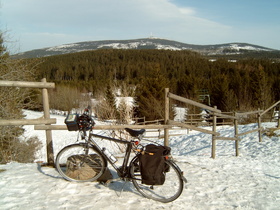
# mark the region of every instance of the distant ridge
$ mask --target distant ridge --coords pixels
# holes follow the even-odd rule
[[[278,51],[276,50],[256,45],[245,43],[231,43],[211,45],[196,45],[183,43],[175,41],[157,38],[153,37],[138,39],[126,40],[113,40],[93,41],[89,41],[67,44],[51,47],[39,49],[24,52],[13,56],[17,58],[30,58],[51,56],[78,52],[85,51],[101,49],[148,49],[181,50],[192,50],[200,53],[204,55],[235,55],[244,53],[249,52],[267,52]]]

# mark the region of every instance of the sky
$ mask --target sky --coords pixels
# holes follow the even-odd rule
[[[240,42],[253,44],[275,49],[280,50],[280,0],[214,0],[124,0],[0,0],[0,31],[4,32],[6,44],[10,52],[20,52],[65,44],[87,41],[112,40],[120,40],[155,37],[177,41],[189,44],[219,44],[235,42]]]

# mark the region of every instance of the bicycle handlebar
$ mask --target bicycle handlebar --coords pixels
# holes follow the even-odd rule
[[[82,130],[84,129],[89,130],[95,125],[95,123],[91,116],[84,114],[83,114],[79,116],[78,119],[79,129]]]
[[[78,116],[77,122],[79,126],[79,130],[91,130],[94,125],[95,125],[95,121],[93,119],[90,114],[90,110],[91,109],[87,108],[85,109],[83,114]]]
[[[92,130],[92,129],[95,124],[95,122],[91,116],[90,112],[90,108],[87,108],[83,111],[85,112],[81,115],[78,115],[77,122],[78,126],[80,131],[84,131]],[[145,129],[138,130],[134,130],[129,128],[125,128],[125,129],[132,137],[136,137],[139,138],[143,137],[143,136],[146,131]]]

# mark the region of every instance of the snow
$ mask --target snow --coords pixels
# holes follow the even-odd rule
[[[121,103],[125,103],[126,107],[130,108],[130,109],[134,107],[135,107],[135,101],[134,97],[115,97],[116,101],[116,107],[118,108]]]
[[[156,48],[156,49],[173,50],[183,50],[188,48],[181,47],[177,47],[169,45],[159,44],[158,44],[151,42],[134,42],[126,43],[126,44],[115,42],[117,43],[103,44],[100,45],[96,48],[112,47],[110,48],[117,49],[137,49],[138,47],[150,45],[153,46],[153,44]]]
[[[241,46],[238,44],[230,44],[229,48],[232,49],[234,49],[238,51],[241,50],[245,50],[260,51],[271,51],[268,49],[266,49],[258,47],[248,46],[250,45],[245,46]]]
[[[135,49],[140,45],[141,47],[141,43],[139,42],[133,42],[131,43],[125,44],[119,43],[103,44],[98,46],[98,48],[111,47],[114,49]]]
[[[181,196],[173,202],[165,204],[144,198],[135,189],[131,183],[125,183],[121,181],[115,181],[107,187],[96,182],[78,183],[65,181],[53,167],[44,167],[37,163],[25,164],[14,162],[0,166],[0,210],[21,209],[67,209],[71,210],[82,209],[112,209],[116,210],[131,209],[135,210],[146,209],[166,209],[177,210],[186,209],[190,210],[205,209],[246,209],[275,210],[280,208],[280,158],[279,154],[280,148],[280,134],[279,129],[274,136],[269,137],[263,134],[263,141],[259,142],[257,133],[252,133],[242,136],[239,144],[240,156],[235,158],[234,141],[217,141],[217,154],[216,159],[211,159],[211,135],[205,134],[195,131],[188,131],[188,134],[171,137],[170,142],[173,156],[182,170],[188,181]],[[76,142],[77,132],[59,131],[52,131],[55,156],[65,145]],[[36,136],[44,143],[45,139],[45,131],[34,130],[34,126],[25,126],[25,137]],[[232,137],[234,132],[233,128],[229,126],[220,126],[216,129],[223,136]],[[256,128],[257,124],[239,125],[239,134]],[[25,111],[26,117],[32,119],[42,117],[42,113],[29,111]],[[45,146],[38,154],[37,161],[45,161],[46,157]],[[57,124],[63,124],[64,116],[52,115],[50,116],[57,119]],[[263,123],[263,128],[276,127],[276,123]],[[108,145],[107,149],[111,151],[112,145]],[[114,177],[117,174],[112,171]]]
[[[175,107],[173,108],[175,113],[174,121],[184,122],[186,120],[187,108],[179,107]]]
[[[79,45],[74,43],[72,44],[66,44],[53,47],[47,48],[46,52],[47,51],[61,51],[69,49],[67,48],[72,48],[77,46]]]

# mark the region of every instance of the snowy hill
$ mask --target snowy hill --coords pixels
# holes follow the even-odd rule
[[[157,38],[152,37],[148,38],[129,40],[114,40],[92,41],[66,44],[47,48],[39,49],[34,50],[21,53],[14,57],[30,58],[37,57],[41,57],[64,54],[91,50],[104,49],[153,49],[176,50],[192,50],[201,53],[205,55],[213,55],[220,54],[218,55],[234,54],[238,54],[246,52],[270,52],[275,50],[260,46],[244,43],[234,43],[211,45],[196,45],[183,43],[175,41]]]
[[[212,209],[219,210],[244,209],[249,210],[258,209],[275,210],[280,209],[280,134],[279,129],[272,138],[263,134],[263,142],[258,142],[258,133],[252,133],[242,136],[239,146],[241,152],[239,157],[234,157],[234,141],[217,141],[217,159],[211,159],[211,135],[201,133],[196,131],[184,132],[181,136],[173,137],[169,140],[173,155],[188,181],[182,194],[178,199],[171,203],[164,204],[144,198],[135,190],[132,184],[119,181],[115,181],[107,187],[96,182],[88,183],[75,183],[66,181],[60,177],[54,168],[40,166],[35,163],[26,164],[12,163],[0,166],[0,188],[0,205],[2,210],[15,209],[66,209],[70,210],[83,209],[101,209],[118,210],[129,209],[138,210],[146,209],[197,210]],[[65,145],[76,142],[77,132],[52,131],[55,156]],[[23,126],[26,130],[25,137],[36,135],[45,145],[45,131],[35,131],[32,126]],[[223,136],[231,137],[235,131],[232,126],[221,126],[216,129]],[[239,125],[240,133],[256,128],[257,124]],[[38,112],[24,111],[29,119],[40,117],[44,114]],[[45,146],[38,154],[38,160],[46,161]],[[64,117],[53,115],[52,118],[57,118],[57,124],[63,124]],[[262,123],[263,128],[275,127],[277,123]],[[107,148],[117,154],[119,153],[113,150],[113,144],[107,144]]]

